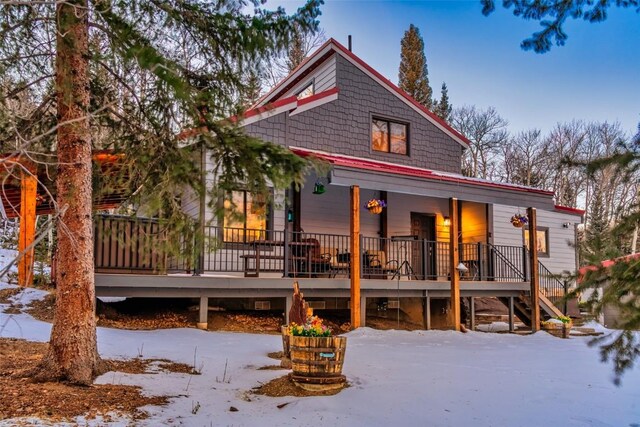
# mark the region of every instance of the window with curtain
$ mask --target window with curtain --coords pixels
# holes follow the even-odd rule
[[[408,139],[408,126],[409,125],[375,117],[372,120],[372,133],[371,138],[372,150],[390,153],[406,155],[407,153]]]

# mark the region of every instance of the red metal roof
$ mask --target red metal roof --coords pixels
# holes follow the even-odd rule
[[[585,211],[581,209],[563,206],[557,205],[555,205],[555,210],[568,213],[579,215],[581,216],[584,215]]]
[[[348,167],[350,168],[398,175],[415,177],[437,181],[458,183],[490,188],[496,188],[506,190],[540,194],[549,196],[553,196],[554,192],[519,185],[499,183],[494,182],[477,178],[465,177],[461,175],[402,165],[336,154],[296,147],[290,147],[290,150],[301,157],[314,157],[328,162],[334,165]]]

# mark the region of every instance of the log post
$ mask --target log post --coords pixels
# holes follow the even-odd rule
[[[361,318],[360,275],[361,271],[360,240],[360,192],[359,186],[353,185],[350,190],[350,243],[351,247],[350,270],[351,297],[350,301],[351,305],[351,328],[355,329],[361,326]]]
[[[36,215],[37,193],[37,171],[34,164],[22,162],[21,177],[20,225],[18,250],[19,254],[23,254],[18,263],[18,282],[19,286],[28,287],[32,286],[33,282],[34,248],[27,249],[35,240]]]
[[[450,281],[451,297],[450,295],[451,322],[454,330],[460,331],[460,315],[461,311],[460,304],[460,278],[457,268],[459,261],[459,244],[458,240],[459,226],[458,200],[455,198],[449,198],[449,211],[451,220],[450,233]]]
[[[536,332],[540,330],[540,325],[539,282],[538,259],[537,230],[537,222],[536,209],[530,206],[527,210],[529,225],[529,243],[530,275],[531,311],[531,326],[532,332]]]

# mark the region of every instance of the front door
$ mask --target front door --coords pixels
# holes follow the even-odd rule
[[[437,279],[436,260],[436,216],[432,214],[417,213],[411,212],[411,234],[417,236],[419,243],[413,244],[412,255],[412,264],[415,274],[421,278],[432,279]],[[426,244],[423,244],[422,240],[427,240]]]

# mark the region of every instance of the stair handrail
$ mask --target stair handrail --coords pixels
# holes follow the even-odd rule
[[[567,292],[565,284],[557,278],[557,275],[553,273],[539,260],[538,263],[538,269],[540,281],[540,289],[547,298],[555,304],[556,304],[557,300],[566,296]],[[560,290],[561,297],[556,296],[551,294],[556,290]]]
[[[526,275],[524,271],[522,271],[516,266],[497,248],[492,243],[487,243],[487,246],[490,247],[500,260],[501,260],[511,269],[516,273],[518,277],[524,281],[526,280]]]

